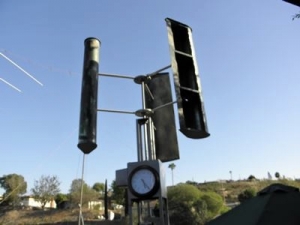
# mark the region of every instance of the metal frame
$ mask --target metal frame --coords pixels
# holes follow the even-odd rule
[[[117,110],[109,109],[97,109],[97,111],[104,112],[120,113],[129,114],[134,114],[141,118],[136,120],[137,149],[137,162],[156,161],[154,126],[151,116],[154,112],[156,110],[169,105],[176,103],[178,101],[174,101],[158,107],[154,109],[147,109],[146,106],[145,93],[146,91],[153,97],[146,83],[152,79],[152,77],[167,69],[171,68],[171,64],[156,71],[146,75],[141,75],[134,77],[124,75],[103,73],[97,74],[100,76],[105,76],[115,78],[132,79],[136,83],[141,85],[142,103],[142,109],[138,110],[134,112],[130,111]],[[150,201],[153,200],[153,196],[148,199],[143,198],[143,199],[132,198],[128,197],[128,210],[130,218],[130,224],[133,225],[133,216],[132,207],[134,202],[137,203],[138,217],[138,225],[153,223],[151,224],[169,225],[169,219],[167,202],[166,193],[162,193],[160,189],[166,190],[166,187],[160,187],[158,193],[154,198],[159,201],[159,207],[160,217],[156,219],[155,223],[152,221],[143,221],[143,217],[142,219],[144,204],[147,208],[147,218],[150,218],[151,213],[150,206]],[[164,179],[165,175],[161,173],[159,169],[159,175],[160,179]],[[159,184],[161,185],[165,185],[164,181]]]

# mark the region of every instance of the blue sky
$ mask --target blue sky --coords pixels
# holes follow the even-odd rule
[[[245,179],[251,174],[259,178],[266,178],[269,171],[272,175],[277,171],[287,177],[300,178],[300,132],[300,97],[299,84],[300,20],[292,20],[292,16],[299,11],[299,7],[280,1],[264,0],[201,1],[197,0],[181,1],[177,0],[169,1],[117,1],[101,0],[75,1],[67,0],[23,1],[1,0],[0,5],[0,51],[19,65],[41,82],[43,87],[31,79],[4,58],[0,56],[0,78],[5,79],[23,92],[16,91],[0,80],[0,129],[1,139],[0,176],[15,173],[23,175],[28,184],[28,191],[41,175],[56,175],[60,178],[62,192],[67,193],[73,179],[81,177],[82,152],[77,148],[81,83],[83,60],[83,42],[86,37],[96,37],[101,40],[100,61],[100,72],[135,76],[149,73],[170,64],[165,18],[169,17],[187,24],[192,27],[210,134],[208,139],[196,140],[188,139],[178,131],[178,139],[181,158],[175,162],[174,179],[175,183],[191,180],[199,182],[230,178],[230,170],[234,179]],[[98,113],[98,131],[97,138],[98,148],[86,157],[85,180],[89,185],[107,180],[109,184],[115,179],[115,170],[126,168],[128,162],[133,162],[137,160],[135,125],[135,115]],[[141,108],[140,86],[128,80],[99,77],[99,89],[98,108],[104,108],[134,111]],[[167,184],[171,184],[171,173],[166,162]]]

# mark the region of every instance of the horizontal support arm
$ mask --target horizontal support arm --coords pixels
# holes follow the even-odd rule
[[[133,81],[134,77],[124,75],[114,74],[102,73],[97,74],[100,76],[104,76],[117,78],[132,79]]]
[[[135,114],[135,112],[126,111],[118,110],[103,109],[97,109],[97,111],[104,112],[120,113],[127,114]]]
[[[167,69],[171,68],[171,65],[167,65],[169,66],[166,66],[156,71],[149,74],[146,75],[148,76],[152,76],[157,74]]]
[[[98,73],[99,76],[104,76],[118,78],[131,79],[133,80],[137,77],[133,77],[125,75],[116,74],[102,73]],[[167,69],[171,67],[171,65],[169,65],[167,66],[162,68],[156,71],[146,75],[147,76],[152,76],[158,74],[158,73]]]

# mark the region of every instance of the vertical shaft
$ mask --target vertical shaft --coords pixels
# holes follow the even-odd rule
[[[143,149],[142,140],[141,127],[140,120],[136,120],[136,127],[137,143],[137,155],[138,161],[142,161],[143,159]]]
[[[143,127],[144,145],[144,156],[143,160],[145,161],[149,160],[149,148],[148,141],[149,143],[148,136],[148,131],[149,121],[146,121]],[[145,87],[145,83],[143,80],[141,84],[142,98],[142,109],[146,109],[146,105],[145,92],[146,91]],[[144,116],[144,118],[147,118],[147,116]]]

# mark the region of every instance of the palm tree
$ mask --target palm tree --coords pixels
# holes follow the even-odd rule
[[[173,170],[174,170],[176,166],[174,163],[170,163],[172,164],[169,164],[168,168],[170,168],[172,172],[172,186],[174,186],[174,177]]]
[[[295,14],[292,19],[294,20],[295,19],[299,19],[300,17],[300,13],[296,14]]]

